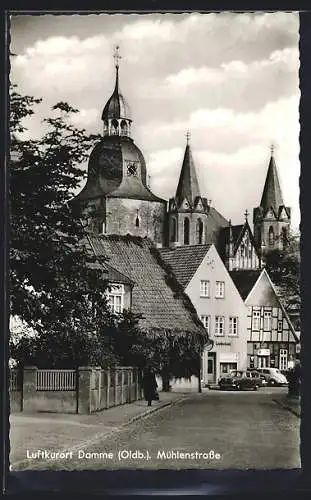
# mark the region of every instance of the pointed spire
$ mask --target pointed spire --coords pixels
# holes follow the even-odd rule
[[[182,203],[182,202],[186,197],[192,205],[196,198],[200,196],[200,191],[195,167],[190,146],[189,142],[190,136],[189,130],[186,135],[187,142],[184,155],[178,186],[176,192],[176,196],[178,204]]]
[[[274,154],[275,147],[273,144],[271,147],[271,155],[264,187],[260,205],[262,207],[266,210],[272,206],[277,213],[280,206],[284,205],[281,189],[279,181],[277,169],[275,161]]]

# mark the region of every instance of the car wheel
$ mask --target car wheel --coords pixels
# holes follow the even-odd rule
[[[275,386],[276,384],[276,382],[272,379],[271,378],[269,385],[271,386]]]
[[[253,391],[257,391],[259,386],[257,385],[253,387]]]
[[[236,388],[236,390],[240,391],[241,390],[241,386],[239,385],[237,385]]]

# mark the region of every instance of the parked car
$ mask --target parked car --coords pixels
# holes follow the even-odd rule
[[[259,387],[267,386],[267,382],[266,379],[263,374],[260,373],[256,370],[247,370],[247,374],[249,373],[252,378],[255,379],[258,384]]]
[[[282,374],[280,370],[276,368],[258,368],[257,370],[260,374],[264,376],[266,380],[268,385],[273,386],[277,386],[288,385],[288,381],[286,377]]]
[[[253,376],[250,372],[238,370],[235,370],[224,376],[220,378],[218,383],[221,390],[247,390],[247,389],[256,391],[261,385],[261,379]]]

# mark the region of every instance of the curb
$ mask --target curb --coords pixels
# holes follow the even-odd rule
[[[180,403],[180,402],[188,397],[184,395],[179,397],[172,401],[165,402],[160,406],[154,407],[127,420],[114,429],[109,432],[103,432],[96,434],[91,438],[83,442],[83,441],[71,447],[60,450],[58,451],[63,452],[73,451],[77,450],[82,449],[95,443],[102,438],[107,439],[117,433],[120,432],[129,425],[134,422],[141,419],[146,418],[150,415],[160,410],[169,406]],[[9,465],[9,470],[14,472],[14,467],[18,465],[29,463],[33,460],[37,459],[23,459]],[[47,460],[42,460],[42,462],[49,463],[50,459],[45,459]]]
[[[165,402],[160,406],[154,407],[146,411],[131,418],[119,426],[119,428],[123,428],[138,420],[142,419],[148,416],[153,413],[157,412],[166,407],[171,406],[182,401],[183,399],[187,399],[185,397],[181,397],[171,401]]]
[[[301,414],[297,411],[289,406],[283,403],[282,402],[275,399],[272,400],[275,402],[281,407],[287,410],[293,414],[298,418],[301,418]]]

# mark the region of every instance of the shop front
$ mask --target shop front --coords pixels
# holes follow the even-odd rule
[[[258,343],[248,342],[248,358],[247,367],[251,369],[256,368],[277,368],[283,371],[290,369],[294,364],[296,356],[296,345],[292,342],[285,343],[285,342],[280,343],[276,342],[272,343]]]

